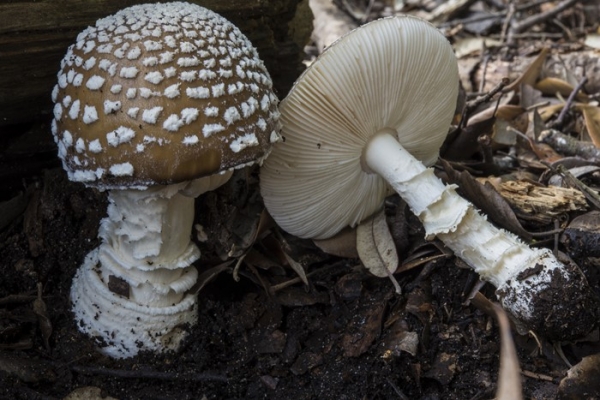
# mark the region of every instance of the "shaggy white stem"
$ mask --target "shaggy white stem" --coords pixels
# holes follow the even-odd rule
[[[114,190],[109,193],[108,217],[102,220],[99,232],[102,243],[98,248],[90,253],[74,278],[71,294],[73,308],[80,330],[95,338],[102,352],[112,357],[121,358],[135,356],[140,349],[158,351],[176,349],[186,334],[184,324],[194,325],[197,318],[197,295],[188,293],[196,282],[198,273],[192,263],[200,257],[200,251],[190,239],[194,217],[194,200],[198,195],[221,185],[229,179],[232,172],[224,174],[172,185],[155,187],[145,190]]]
[[[456,185],[445,185],[434,175],[433,170],[427,168],[400,145],[394,136],[394,131],[385,128],[371,140],[364,151],[362,161],[365,171],[374,172],[382,176],[404,200],[423,223],[428,237],[438,237],[485,280],[495,285],[503,307],[528,329],[533,329],[547,337],[563,340],[584,335],[595,324],[597,308],[596,300],[580,270],[573,263],[563,264],[547,249],[532,249],[513,234],[495,227],[468,202],[455,192]]]
[[[433,169],[427,168],[407,151],[402,146],[391,134],[384,131],[374,137],[369,143],[364,156],[364,160],[370,169],[382,176],[405,201],[422,222],[428,237],[438,237],[485,280],[498,287],[514,277],[522,271],[548,255],[547,250],[533,249],[525,244],[516,236],[489,223],[485,217],[475,210],[473,205],[455,192],[457,185],[446,185],[434,175]]]
[[[179,302],[185,292],[195,283],[197,276],[196,268],[190,266],[199,256],[199,250],[191,241],[191,233],[194,216],[194,198],[180,194],[183,184],[148,189],[144,191],[134,190],[114,190],[109,193],[108,217],[103,220],[98,234],[103,240],[99,255],[102,266],[102,278],[107,283],[110,276],[122,279],[129,284],[129,299],[143,305],[154,306],[167,306]]]

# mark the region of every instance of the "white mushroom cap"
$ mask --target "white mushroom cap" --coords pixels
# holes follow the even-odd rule
[[[455,56],[446,38],[430,24],[414,17],[400,16],[377,20],[352,31],[329,47],[298,80],[280,107],[284,142],[277,144],[261,170],[261,189],[267,208],[277,223],[286,231],[300,237],[322,239],[332,236],[347,226],[354,226],[380,208],[386,195],[390,193],[387,183],[379,176],[370,172],[361,161],[363,150],[371,137],[384,130],[394,131],[400,143],[414,156],[426,164],[435,162],[455,109],[458,87],[458,70]]]
[[[278,139],[278,123],[277,98],[273,92],[271,79],[256,51],[246,37],[231,23],[219,15],[200,6],[181,2],[132,6],[100,20],[80,34],[62,61],[57,84],[53,92],[54,110],[53,132],[59,148],[59,154],[71,180],[106,188],[174,183],[212,174],[247,165],[263,158],[268,154],[272,142]]]

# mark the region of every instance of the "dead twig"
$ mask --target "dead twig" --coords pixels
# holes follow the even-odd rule
[[[449,21],[440,24],[440,28],[452,27],[453,26],[464,25],[472,23],[484,21],[492,19],[501,19],[507,15],[507,11],[504,10],[493,13],[460,19],[456,19]],[[515,10],[518,12],[525,11],[531,8],[550,2],[552,0],[537,0],[515,7]]]
[[[125,370],[79,365],[72,365],[70,369],[74,372],[85,375],[98,376],[104,376],[128,379],[153,379],[171,381],[189,381],[200,382],[209,381],[228,382],[228,378],[222,375],[207,373],[191,373],[169,372],[164,372],[149,370]]]
[[[554,129],[549,129],[541,132],[539,136],[538,141],[548,144],[556,151],[565,156],[577,156],[587,160],[600,161],[600,149],[590,142],[581,141],[571,136]]]
[[[564,0],[556,6],[544,12],[537,14],[535,14],[519,22],[514,22],[512,23],[508,32],[508,42],[511,43],[514,34],[521,33],[537,24],[548,20],[575,4],[579,0]]]
[[[509,77],[503,77],[501,81],[491,90],[487,93],[472,100],[468,101],[465,107],[465,113],[463,116],[470,113],[480,105],[484,103],[489,102],[495,95],[503,90],[509,83]]]
[[[577,85],[570,94],[560,113],[556,120],[548,124],[549,128],[558,129],[564,124],[564,120],[575,99],[576,95],[582,90],[583,86],[587,83],[588,79],[585,75],[578,83]]]

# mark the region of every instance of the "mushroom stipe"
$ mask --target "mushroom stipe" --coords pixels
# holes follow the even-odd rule
[[[459,82],[457,63],[451,46],[441,33],[427,22],[408,16],[399,16],[374,21],[351,32],[329,47],[300,77],[280,107],[285,142],[277,144],[261,169],[261,189],[267,208],[277,223],[287,232],[304,238],[323,239],[334,235],[347,226],[355,226],[381,208],[385,197],[393,190],[399,194],[423,223],[428,238],[438,237],[485,280],[496,286],[501,305],[522,325],[550,339],[564,341],[583,337],[598,325],[598,301],[579,268],[573,264],[562,264],[548,249],[532,249],[513,234],[495,227],[471,204],[456,193],[454,185],[444,185],[426,165],[434,163],[453,117]]]

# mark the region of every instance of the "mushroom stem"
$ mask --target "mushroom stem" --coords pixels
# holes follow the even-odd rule
[[[198,274],[192,263],[200,257],[200,251],[191,240],[191,232],[194,219],[194,199],[203,192],[214,189],[227,181],[233,175],[231,170],[224,174],[201,178],[195,181],[163,186],[158,186],[143,190],[113,190],[109,192],[108,217],[102,220],[99,232],[102,243],[99,248],[91,252],[75,277],[71,292],[74,309],[81,330],[97,339],[102,352],[116,358],[129,357],[136,354],[139,348],[161,351],[177,348],[186,333],[180,326],[186,323],[192,325],[196,322],[196,295],[188,292],[196,282]]]
[[[486,281],[494,285],[505,309],[530,327],[534,327],[551,337],[559,337],[568,324],[571,333],[579,328],[568,322],[569,315],[594,314],[596,306],[584,277],[575,265],[562,263],[547,249],[532,249],[513,234],[494,226],[467,201],[457,194],[455,185],[446,185],[434,175],[433,169],[427,168],[404,148],[393,135],[393,130],[386,128],[373,137],[368,143],[363,154],[363,165],[386,180],[405,201],[422,222],[428,238],[437,237]],[[569,301],[570,307],[563,307],[564,299],[572,299],[571,295],[581,298],[581,302]],[[590,327],[580,327],[581,333]]]
[[[99,257],[102,267],[102,279],[107,283],[112,275],[125,281],[129,287],[128,297],[132,301],[150,306],[166,306],[180,301],[184,294],[196,281],[197,271],[191,264],[200,257],[200,251],[190,239],[194,215],[194,198],[181,195],[180,190],[184,185],[178,184],[144,190],[112,190],[109,194],[108,218],[103,219],[99,233],[103,241],[99,251]]]

